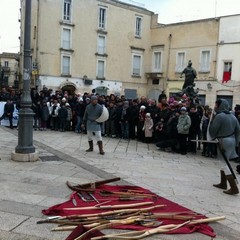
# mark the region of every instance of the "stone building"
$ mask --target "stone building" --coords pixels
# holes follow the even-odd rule
[[[42,1],[32,0],[32,30],[31,34],[32,58],[34,68],[32,85],[44,86],[54,89],[61,88],[73,92],[83,92],[95,89],[102,94],[112,93],[117,94],[124,94],[130,97],[135,97],[146,94],[147,82],[145,74],[144,64],[150,58],[148,49],[151,35],[151,17],[153,13],[143,8],[110,0],[84,0],[76,1],[66,0],[58,1],[60,0]],[[24,27],[24,6],[22,2],[22,14],[21,23]]]
[[[0,54],[0,89],[2,89],[4,87],[9,87],[18,88],[18,80],[19,76],[18,67],[18,63],[19,55],[15,53],[12,53],[4,52]]]
[[[89,92],[94,89],[101,94],[124,94],[128,99],[143,96],[156,99],[163,89],[169,96],[181,90],[184,80],[179,76],[190,59],[193,65],[197,72],[196,86],[203,104],[213,105],[217,97],[227,97],[232,107],[239,102],[239,80],[240,58],[237,54],[240,46],[238,29],[240,15],[212,18],[172,24],[163,24],[159,23],[158,15],[144,8],[114,0],[52,0],[44,1],[32,0],[31,44],[33,68],[31,86],[41,88],[45,86],[54,90],[59,89],[77,93]],[[22,1],[21,12],[21,48],[19,52],[23,53],[24,0]]]

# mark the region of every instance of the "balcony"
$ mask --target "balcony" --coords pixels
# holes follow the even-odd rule
[[[149,78],[153,79],[154,78],[163,78],[163,74],[164,76],[163,72],[145,72],[146,77]]]
[[[11,71],[10,67],[7,67],[3,66],[2,69],[4,72],[5,73],[9,73]]]

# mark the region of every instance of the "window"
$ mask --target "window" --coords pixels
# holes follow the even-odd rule
[[[230,80],[231,80],[232,66],[232,62],[230,61],[226,61],[228,62],[224,62],[224,67],[223,76],[222,83],[227,82]]]
[[[105,61],[103,60],[98,60],[97,65],[97,78],[102,79],[106,78],[105,77]]]
[[[176,66],[176,72],[178,72],[178,73],[183,71],[185,62],[185,52],[179,52],[177,53]]]
[[[227,100],[230,108],[231,110],[233,106],[233,96],[231,95],[218,95],[217,94],[216,99],[223,99]]]
[[[71,19],[71,0],[64,0],[64,4],[63,15],[63,20],[70,21]]]
[[[38,68],[38,64],[36,62],[32,62],[32,70],[37,70]]]
[[[142,59],[141,55],[133,55],[133,64],[132,75],[135,76],[141,76],[141,57]]]
[[[70,56],[63,56],[62,59],[62,75],[70,75]]]
[[[124,91],[124,95],[126,99],[136,99],[137,97],[137,90],[135,89],[127,89],[127,87]]]
[[[200,68],[200,72],[209,72],[210,70],[210,51],[208,50],[203,50],[205,51],[201,51],[201,59]]]
[[[97,53],[99,54],[103,54],[102,55],[106,53],[106,37],[103,35],[99,35],[98,38],[98,44],[97,42],[98,46]]]
[[[8,61],[4,61],[4,67],[9,67],[9,62]]]
[[[9,77],[8,76],[4,76],[3,80],[2,78],[1,86],[5,86],[5,87],[9,86]]]
[[[135,32],[135,36],[137,37],[141,37],[142,33],[142,18],[140,17],[136,17],[136,21]]]
[[[206,95],[201,94],[203,95],[200,94],[199,93],[197,97],[199,101],[199,104],[204,105],[206,104]]]
[[[106,8],[100,7],[99,10],[99,22],[98,27],[101,29],[106,29]]]
[[[162,52],[158,51],[157,51],[153,53],[153,71],[156,72],[160,72],[161,70],[162,54]]]
[[[70,49],[71,47],[71,30],[66,28],[63,29],[62,44],[62,48],[65,49]]]
[[[155,85],[159,85],[160,81],[159,79],[155,78],[156,79],[152,79],[152,84]]]

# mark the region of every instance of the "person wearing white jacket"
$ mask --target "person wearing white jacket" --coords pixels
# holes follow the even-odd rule
[[[154,124],[153,123],[153,118],[152,120],[151,115],[150,113],[146,113],[143,129],[145,138],[145,142],[148,143],[150,143],[152,139],[153,135],[153,128]]]

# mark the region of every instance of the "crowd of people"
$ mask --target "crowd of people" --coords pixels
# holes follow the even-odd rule
[[[225,153],[225,158],[239,163],[240,149],[239,145],[240,117],[240,105],[236,105],[233,110],[229,109],[228,102],[224,99],[218,99],[213,109],[207,105],[202,106],[197,97],[184,94],[168,97],[164,91],[159,95],[158,100],[149,99],[143,96],[138,99],[126,99],[124,95],[120,96],[112,94],[106,96],[97,94],[93,88],[91,93],[76,94],[72,95],[66,91],[58,90],[54,92],[45,86],[41,91],[31,90],[32,108],[34,114],[33,129],[43,131],[47,130],[58,131],[73,131],[77,133],[87,134],[89,145],[87,152],[93,151],[93,138],[97,139],[100,154],[104,155],[102,136],[107,136],[112,138],[133,139],[150,144],[155,144],[160,150],[169,151],[185,155],[189,152],[196,154],[197,150],[202,150],[202,156],[216,158],[219,153],[217,149],[217,144],[209,140],[208,136],[210,135],[220,141]],[[3,88],[0,94],[0,101],[6,102],[4,106],[4,110],[0,120],[7,118],[9,119],[10,128],[13,128],[12,120],[14,108],[21,109],[21,93],[17,93],[13,90]],[[224,163],[224,168],[220,171],[221,181],[219,184],[214,184],[214,186],[225,190],[224,193],[233,195],[239,193],[233,174],[229,170]],[[108,113],[108,119],[105,121],[97,121],[105,108]],[[230,189],[226,191],[228,181],[230,185]],[[240,165],[238,165],[237,170],[240,174]],[[224,154],[218,158],[224,157]]]
[[[33,125],[34,129],[44,131],[48,129],[55,131],[73,131],[77,133],[87,133],[86,124],[84,126],[84,115],[86,107],[91,101],[91,96],[96,96],[99,104],[107,107],[109,113],[109,117],[107,121],[100,124],[102,136],[106,136],[114,138],[133,139],[143,142],[155,144],[161,150],[170,151],[183,154],[187,154],[187,152],[196,153],[201,147],[203,156],[215,158],[217,154],[216,144],[212,143],[201,143],[193,140],[206,140],[209,121],[213,110],[208,105],[202,106],[197,99],[188,98],[187,95],[171,97],[167,97],[164,91],[160,94],[158,100],[148,99],[143,96],[138,99],[126,99],[124,95],[120,96],[112,94],[106,96],[96,94],[94,89],[89,93],[71,95],[67,91],[57,90],[55,92],[45,87],[40,91],[31,90],[32,104],[32,109],[34,113],[34,121]],[[20,99],[21,93],[17,94],[13,91],[2,89],[0,96],[0,101],[7,101],[4,112],[1,118],[8,117],[10,122],[10,126],[12,129],[12,116],[13,110],[12,105],[16,104],[17,108],[20,109]],[[240,106],[237,104],[232,112],[240,123]]]

